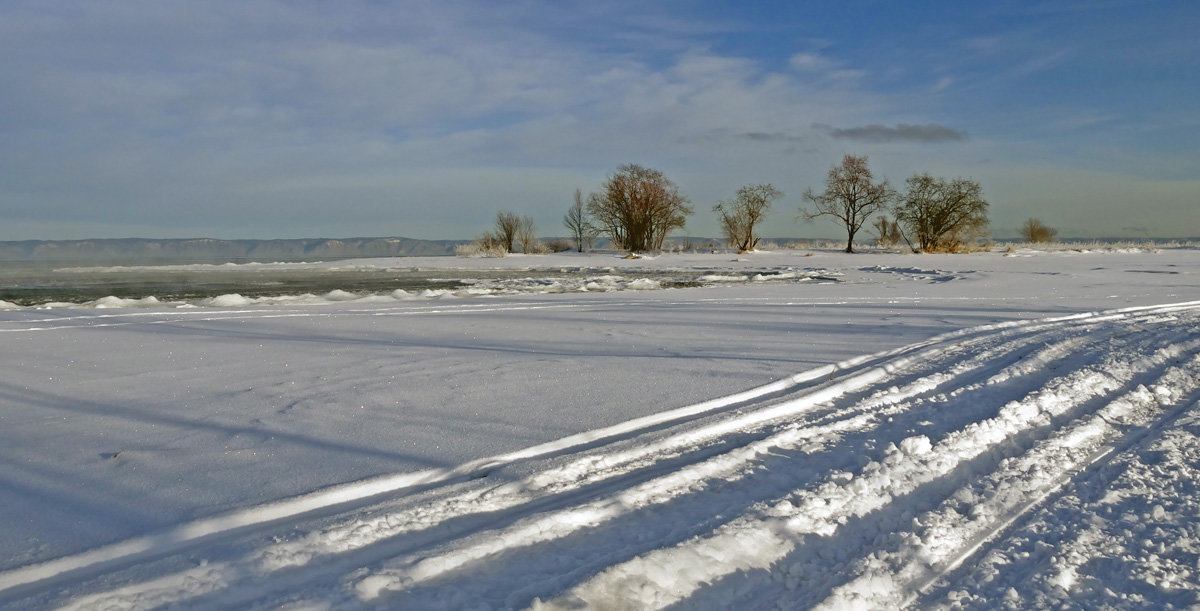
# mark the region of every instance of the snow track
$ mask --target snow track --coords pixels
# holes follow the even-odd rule
[[[178,526],[172,530],[0,574],[0,606],[137,609],[179,604],[218,608],[295,605],[408,608],[649,608],[898,608],[918,601],[925,607],[966,579],[964,571],[1049,504],[1118,456],[1154,442],[1175,421],[1200,409],[1200,301],[984,326],[797,374],[762,387],[449,469],[377,478]]]

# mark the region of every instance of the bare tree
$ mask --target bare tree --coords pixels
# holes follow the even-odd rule
[[[873,176],[867,165],[867,156],[846,155],[841,164],[832,168],[827,175],[824,193],[816,194],[810,188],[803,196],[815,206],[812,211],[802,207],[800,213],[809,222],[821,216],[833,216],[845,226],[847,233],[846,253],[853,253],[854,237],[871,215],[887,206],[897,196],[886,180],[878,183],[873,183]]]
[[[587,210],[602,232],[621,248],[634,252],[659,249],[668,233],[685,225],[686,219],[693,211],[687,204],[688,200],[678,192],[677,186],[659,171],[632,164],[622,166],[604,182],[600,192],[589,195]]]
[[[759,223],[769,210],[772,201],[782,196],[781,192],[769,184],[759,184],[742,186],[733,199],[720,202],[713,209],[720,217],[722,229],[730,245],[737,247],[740,253],[755,249],[760,237],[754,234],[755,225]]]
[[[1035,243],[1040,243],[1051,242],[1057,237],[1057,230],[1050,227],[1045,224],[1037,218],[1028,218],[1022,225],[1020,229],[1020,235],[1026,242]]]
[[[590,223],[583,201],[581,191],[577,189],[574,195],[574,201],[563,221],[564,225],[571,233],[573,239],[575,240],[578,252],[583,252],[585,247],[590,248],[597,232],[595,227]]]
[[[537,251],[542,250],[541,245],[537,243],[535,226],[532,217],[528,216],[523,216],[518,219],[515,235],[516,241],[520,244],[522,252],[528,254],[533,254]]]
[[[912,176],[907,181],[907,190],[895,211],[896,217],[918,241],[920,250],[927,252],[951,252],[959,250],[969,239],[983,234],[988,224],[987,212],[988,204],[982,197],[982,190],[978,182],[970,179],[958,178],[948,181],[925,173]]]
[[[510,253],[514,252],[514,242],[522,219],[514,212],[502,211],[497,213],[494,235],[500,242],[506,252]]]

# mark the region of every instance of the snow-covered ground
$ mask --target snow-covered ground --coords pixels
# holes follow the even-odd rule
[[[7,307],[0,324],[0,607],[143,608],[178,605],[208,608],[883,608],[1186,607],[1200,603],[1200,280],[1200,250],[984,253],[953,256],[814,253],[696,254],[625,260],[610,255],[376,260],[304,265],[305,273],[436,266],[530,271],[529,280],[446,294],[329,294],[301,299],[236,299],[201,303],[114,299],[53,309]],[[674,270],[703,280],[704,288],[664,289],[633,276]]]

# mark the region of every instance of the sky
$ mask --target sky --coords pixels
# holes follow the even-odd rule
[[[7,0],[0,2],[0,203],[0,240],[142,237],[280,238],[378,236],[465,240],[486,231],[500,209],[531,216],[543,236],[567,235],[561,221],[576,189],[591,193],[623,163],[661,169],[696,209],[683,234],[719,236],[713,206],[747,184],[771,183],[783,192],[761,230],[768,237],[837,237],[845,233],[832,221],[805,222],[797,217],[806,189],[822,190],[825,174],[846,154],[867,155],[873,172],[898,187],[917,172],[978,180],[989,203],[993,236],[1013,236],[1023,220],[1034,216],[1072,237],[1200,237],[1200,41],[1200,2],[1088,0],[899,3],[880,0],[825,2],[630,1],[400,2],[369,1]]]

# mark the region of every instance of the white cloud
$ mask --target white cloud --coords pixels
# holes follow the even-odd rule
[[[439,3],[304,5],[258,0],[202,8],[181,0],[158,2],[129,1],[98,4],[19,3],[0,10],[0,53],[20,60],[0,63],[1,166],[0,238],[30,237],[19,232],[69,222],[84,227],[129,223],[185,235],[177,226],[218,227],[268,238],[285,223],[364,234],[386,227],[382,219],[410,219],[427,237],[468,238],[480,229],[462,219],[489,219],[497,208],[530,209],[542,226],[556,226],[575,187],[591,190],[620,163],[635,162],[665,170],[699,206],[693,233],[717,233],[703,210],[747,182],[773,182],[795,199],[845,153],[869,154],[898,175],[991,157],[997,167],[1021,159],[1020,145],[996,146],[986,133],[939,115],[939,99],[978,92],[979,83],[952,64],[929,96],[927,82],[897,93],[871,81],[869,69],[820,50],[793,54],[785,65],[715,50],[703,38],[723,27],[637,5],[476,5]],[[1024,50],[1028,70],[1052,68],[1055,56]],[[1010,42],[998,37],[967,42],[981,51],[1003,53]],[[968,128],[974,137],[949,153],[921,143],[961,139]],[[791,223],[791,214],[778,222],[781,234],[813,231]]]
[[[817,53],[808,52],[794,54],[790,59],[789,63],[792,68],[801,72],[825,72],[833,69],[836,65],[833,61]]]

